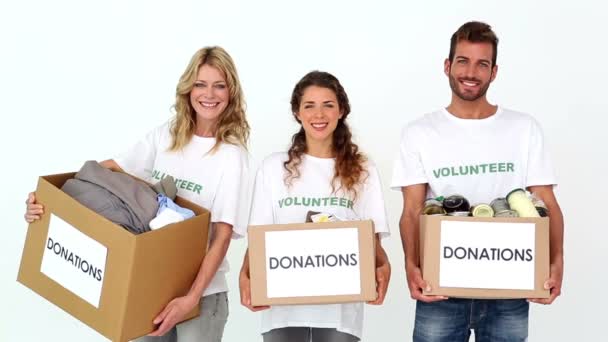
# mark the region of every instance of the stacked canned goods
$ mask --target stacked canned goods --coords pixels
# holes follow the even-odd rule
[[[447,213],[442,204],[442,198],[431,198],[426,200],[425,199],[423,213],[425,215],[446,215]]]
[[[467,216],[480,217],[545,217],[548,213],[546,206],[543,201],[533,194],[528,193],[522,189],[516,189],[508,193],[507,196],[494,199],[490,204],[482,203],[471,206],[468,201],[464,196],[456,194],[445,197],[442,196],[425,200],[422,215],[429,215]]]
[[[512,210],[506,198],[502,197],[494,200],[489,204],[493,208],[495,217],[519,217],[519,215],[516,210]]]
[[[469,216],[470,212],[470,205],[468,200],[463,196],[455,194],[457,195],[451,195],[445,198],[443,202],[443,205],[446,211],[449,216]]]

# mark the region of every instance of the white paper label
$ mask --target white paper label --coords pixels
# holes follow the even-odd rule
[[[534,290],[535,240],[535,225],[531,223],[475,222],[451,221],[442,221],[441,226],[440,274],[440,287],[453,287],[491,289],[513,289]]]
[[[355,295],[361,293],[359,242],[357,228],[342,228],[336,229],[302,230],[265,232],[266,254],[267,292],[268,298],[287,297],[339,295]]]
[[[98,308],[99,304],[105,271],[107,248],[95,240],[89,237],[54,214],[51,213],[47,238],[45,242],[41,268],[41,272],[71,292]]]

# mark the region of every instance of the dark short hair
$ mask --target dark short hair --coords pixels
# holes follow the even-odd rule
[[[452,35],[450,43],[450,48],[448,60],[453,63],[453,60],[457,43],[461,41],[467,41],[475,43],[488,43],[492,44],[493,49],[492,66],[496,65],[498,38],[492,30],[491,26],[485,23],[476,21],[472,21],[464,24]]]

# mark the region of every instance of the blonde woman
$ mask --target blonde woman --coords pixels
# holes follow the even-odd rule
[[[102,162],[103,166],[124,171],[155,183],[167,175],[173,176],[178,184],[188,184],[187,188],[178,185],[178,195],[210,210],[211,218],[210,242],[206,256],[188,293],[169,302],[153,321],[159,327],[147,337],[141,337],[138,341],[216,342],[221,340],[228,313],[226,272],[229,268],[225,257],[232,237],[237,238],[245,234],[246,226],[242,224],[239,213],[247,204],[242,202],[247,190],[248,154],[246,149],[250,128],[246,120],[243,94],[232,58],[221,47],[206,47],[196,52],[180,79],[176,89],[175,116],[172,120],[154,129],[125,153],[117,158]],[[39,219],[43,211],[42,205],[35,202],[35,195],[31,193],[28,199],[25,217],[28,222]],[[201,312],[199,317],[176,325],[200,300]]]

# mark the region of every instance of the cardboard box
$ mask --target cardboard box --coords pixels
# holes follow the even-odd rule
[[[313,304],[367,301],[376,299],[375,266],[375,240],[372,220],[364,221],[344,221],[317,223],[283,224],[250,226],[248,231],[252,305]]]
[[[112,341],[126,341],[148,334],[156,328],[151,322],[172,298],[186,294],[195,278],[206,251],[210,215],[208,211],[181,198],[176,198],[176,203],[195,212],[195,217],[160,229],[136,235],[115,224],[82,205],[59,188],[76,173],[40,176],[36,193],[37,201],[45,206],[45,212],[41,219],[29,225],[18,276],[18,281],[80,320]],[[199,308],[195,308],[185,319],[198,316]]]
[[[486,218],[437,216],[421,215],[420,220],[420,260],[423,277],[433,289],[429,292],[423,292],[429,295],[444,295],[450,297],[477,298],[548,298],[549,290],[544,290],[543,285],[549,274],[549,218]]]

